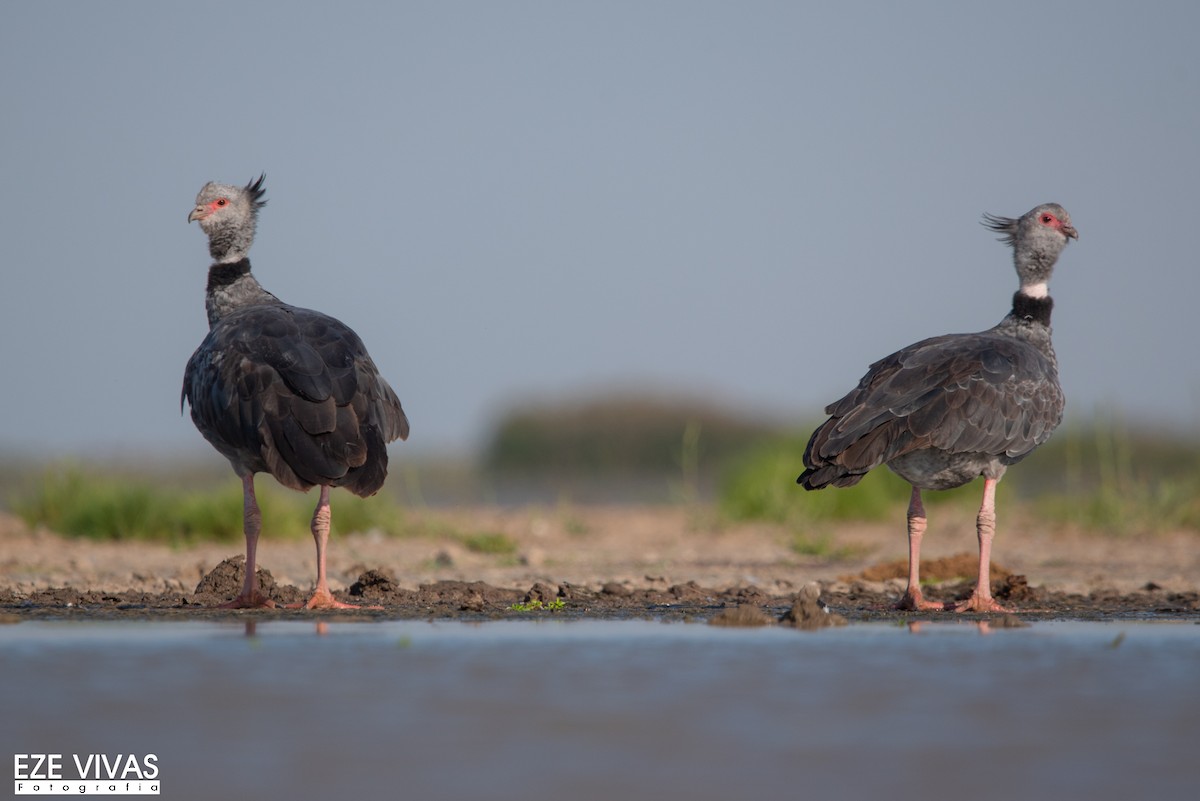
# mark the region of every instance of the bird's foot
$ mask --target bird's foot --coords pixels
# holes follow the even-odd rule
[[[968,599],[949,606],[954,612],[970,612],[987,613],[991,612],[1010,613],[1014,610],[1002,606],[989,594],[983,594],[977,591]]]
[[[895,608],[899,610],[910,611],[945,611],[949,606],[942,602],[926,601],[919,590],[908,590],[904,595],[897,603]]]
[[[230,609],[263,608],[275,608],[276,605],[274,601],[259,592],[249,593],[242,593],[230,601],[219,605],[217,608]]]
[[[357,605],[340,602],[334,598],[329,590],[317,590],[306,603],[289,604],[287,608],[312,610],[319,609],[383,609],[379,606],[362,607]]]

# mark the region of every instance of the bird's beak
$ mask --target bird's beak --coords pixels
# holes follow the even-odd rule
[[[1067,237],[1078,240],[1079,239],[1079,235],[1076,229],[1071,224],[1064,224],[1061,228],[1062,231]]]
[[[208,216],[206,207],[201,206],[197,206],[188,214],[188,223],[198,220],[201,220]]]

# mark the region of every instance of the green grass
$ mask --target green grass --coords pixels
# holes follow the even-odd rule
[[[1076,525],[1082,528],[1117,535],[1133,535],[1174,530],[1200,531],[1200,475],[1157,481],[1136,480],[1119,488],[1102,488],[1072,495],[1048,495],[1037,500],[1034,508],[1046,518]]]
[[[764,520],[792,527],[839,521],[880,521],[890,519],[907,506],[910,491],[908,484],[885,468],[872,471],[858,484],[850,488],[806,491],[795,482],[803,468],[802,457],[808,437],[781,437],[752,451],[728,472],[721,486],[719,501],[721,513],[733,520]],[[929,493],[926,502],[935,506],[947,503],[974,503],[960,489],[942,493]],[[824,547],[816,540],[794,545],[796,552],[806,553]]]
[[[7,506],[31,527],[43,527],[66,536],[105,541],[154,541],[181,545],[198,542],[240,542],[243,538],[243,502],[241,482],[231,478],[217,482],[198,480],[199,490],[183,487],[177,477],[162,476],[152,479],[131,474],[110,474],[70,463],[44,469],[10,494]],[[513,557],[518,545],[502,533],[465,531],[423,515],[410,519],[392,496],[385,492],[363,499],[335,489],[331,497],[333,510],[331,529],[334,536],[357,532],[378,532],[390,537],[424,537],[459,541],[471,552]],[[262,516],[262,536],[273,539],[308,539],[316,491],[305,494],[284,489],[265,477],[256,482],[256,495]]]
[[[527,602],[521,602],[515,603],[509,606],[510,611],[524,612],[539,611],[558,611],[565,607],[565,601],[561,598],[556,598],[554,601],[547,602],[537,599]]]
[[[810,529],[792,530],[788,544],[789,548],[798,555],[818,557],[826,559],[841,560],[860,557],[864,552],[861,547],[856,547],[852,545],[840,545],[831,533],[815,533]]]
[[[1048,519],[1119,536],[1174,530],[1200,531],[1200,450],[1194,440],[1155,432],[1134,432],[1118,417],[1103,416],[1086,425],[1069,426],[1009,474],[1009,478],[1032,503],[1037,513]]]
[[[1167,530],[1200,531],[1200,443],[1188,436],[1135,430],[1113,416],[1099,416],[1090,421],[1065,425],[1049,442],[1007,473],[998,498],[1008,514],[1020,505],[1048,526],[1072,526],[1122,537]],[[874,470],[855,487],[807,492],[796,484],[809,428],[764,441],[752,426],[745,440],[760,443],[738,456],[731,444],[712,449],[713,423],[696,418],[671,429],[668,453],[660,462],[661,477],[677,487],[670,500],[686,505],[706,527],[713,516],[703,475],[721,473],[716,502],[721,520],[763,520],[785,526],[795,553],[828,556],[837,545],[825,536],[829,524],[844,521],[902,521],[909,494],[907,483],[884,468]],[[44,527],[65,535],[100,540],[144,540],[183,544],[202,541],[240,542],[242,535],[242,497],[240,483],[226,472],[185,469],[153,469],[66,463],[35,470],[27,479],[24,468],[1,474],[5,506],[32,527]],[[420,515],[409,518],[390,491],[364,500],[338,490],[333,496],[333,530],[337,534],[378,530],[389,536],[417,536],[456,540],[473,552],[514,559],[518,545],[504,533],[463,531]],[[268,477],[257,482],[264,537],[307,538],[316,493],[302,494],[281,488]],[[926,505],[959,504],[973,511],[979,500],[980,486],[975,482],[958,490],[925,493]],[[417,504],[424,493],[415,468],[392,488]],[[586,535],[587,525],[560,502],[559,514],[568,533]],[[456,499],[470,493],[456,492],[474,480],[465,468],[451,475]]]
[[[49,467],[12,497],[9,507],[31,527],[41,526],[64,535],[97,540],[140,540],[185,543],[201,541],[239,541],[243,538],[242,488],[236,479],[196,491],[129,477],[107,477],[73,466]],[[332,527],[334,534],[378,530],[394,537],[416,533],[394,501],[381,494],[365,500],[334,492]],[[285,490],[267,481],[259,481],[255,490],[263,520],[263,536],[275,538],[310,537],[309,523],[316,500],[316,493],[306,495]]]
[[[502,533],[486,532],[468,534],[461,537],[464,546],[470,551],[476,553],[506,556],[515,554],[517,547],[516,543]]]
[[[1008,472],[1002,484],[1002,504],[1027,505],[1040,520],[1111,534],[1130,535],[1168,530],[1200,530],[1200,446],[1195,441],[1145,432],[1133,433],[1118,420],[1099,418],[1088,423],[1065,427],[1052,440]],[[728,471],[720,489],[719,502],[722,514],[733,520],[763,520],[783,524],[794,531],[793,551],[822,556],[830,543],[811,533],[815,524],[843,521],[881,521],[901,517],[908,501],[910,486],[885,468],[874,469],[855,487],[806,492],[796,484],[807,436],[782,436],[748,454]],[[978,481],[955,490],[923,493],[926,507],[957,503],[972,508],[980,501]]]

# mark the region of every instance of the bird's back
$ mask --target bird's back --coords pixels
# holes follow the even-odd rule
[[[238,473],[269,472],[285,486],[305,491],[315,485],[341,486],[365,498],[382,488],[387,468],[386,442],[408,436],[408,423],[396,394],[380,375],[360,338],[346,325],[326,314],[277,302],[242,307],[218,319],[187,365],[182,394],[190,405],[192,419],[205,438],[229,459]]]
[[[939,336],[913,344],[871,365],[855,389],[825,409],[830,418],[812,434],[804,455],[805,470],[798,481],[807,489],[854,485],[872,468],[887,463],[916,485],[934,489],[956,486],[990,470],[1002,473],[1005,466],[1017,462],[1046,440],[1061,420],[1064,401],[1052,350],[1005,331],[1001,325],[985,332]]]

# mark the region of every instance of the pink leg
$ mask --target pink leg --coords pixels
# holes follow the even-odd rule
[[[256,571],[256,547],[261,528],[261,514],[256,501],[252,474],[242,477],[244,500],[244,531],[246,543],[245,577],[241,593],[230,602],[218,606],[222,608],[236,608],[275,607],[274,602],[259,592]]]
[[[312,518],[311,529],[316,544],[317,560],[317,583],[312,597],[304,604],[296,605],[301,608],[311,609],[326,608],[358,608],[357,606],[340,602],[334,599],[328,587],[326,572],[326,549],[331,523],[331,510],[329,500],[330,487],[322,485],[320,489],[320,496]]]
[[[955,606],[954,611],[997,612],[1006,612],[1011,611],[998,604],[993,598],[990,591],[990,551],[995,532],[995,495],[997,479],[985,478],[983,499],[977,519],[977,527],[980,557],[977,587],[971,598]]]
[[[924,601],[919,582],[920,546],[927,524],[926,514],[923,505],[920,490],[914,485],[907,514],[909,549],[909,567],[908,586],[904,595],[897,604],[897,609],[908,610],[942,610],[946,607],[943,603]]]

